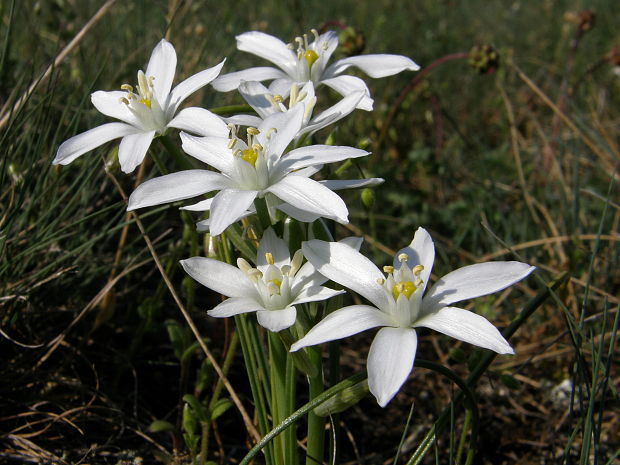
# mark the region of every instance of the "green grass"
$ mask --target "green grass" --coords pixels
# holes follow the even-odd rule
[[[437,243],[436,276],[481,259],[518,259],[538,266],[537,279],[467,306],[504,328],[546,283],[566,270],[571,280],[529,318],[512,340],[518,355],[498,358],[477,386],[480,434],[474,463],[614,463],[620,450],[616,347],[618,323],[620,203],[618,193],[620,80],[606,56],[618,42],[620,5],[609,0],[544,2],[342,1],[328,7],[325,2],[236,2],[162,1],[117,2],[0,129],[0,315],[4,364],[0,370],[1,457],[18,461],[36,456],[58,458],[59,463],[114,463],[140,455],[146,463],[176,454],[180,464],[186,450],[180,434],[147,430],[155,419],[179,426],[184,394],[209,396],[218,380],[198,350],[180,361],[165,321],[183,321],[159,275],[134,222],[126,219],[124,202],[102,164],[116,144],[109,143],[63,168],[50,165],[60,142],[106,121],[89,102],[90,92],[134,82],[154,46],[167,30],[178,54],[177,81],[227,57],[227,71],[265,63],[235,49],[234,35],[256,28],[288,40],[326,21],[340,21],[364,31],[367,53],[395,53],[410,56],[424,68],[447,54],[469,51],[476,44],[492,44],[500,55],[499,70],[481,75],[460,58],[438,65],[405,96],[388,129],[385,125],[396,99],[416,74],[408,73],[368,82],[375,100],[375,112],[354,112],[332,135],[339,145],[356,145],[369,138],[371,157],[345,171],[346,177],[379,176],[388,180],[375,191],[376,203],[370,212],[362,206],[358,191],[345,194],[353,226],[374,237],[363,249],[381,265],[391,260],[375,243],[396,250],[409,242],[418,225],[430,230]],[[339,416],[344,432],[339,453],[344,463],[384,463],[398,455],[405,464],[457,389],[449,380],[419,368],[387,409],[380,409],[371,398]],[[100,7],[101,1],[50,0],[29,8],[7,1],[0,3],[0,100],[8,110]],[[141,212],[141,218],[178,292],[189,298],[195,292],[192,316],[220,362],[224,357],[234,324],[204,317],[219,297],[186,284],[177,263],[198,248],[204,256],[203,235],[196,235],[171,205]],[[209,458],[217,463],[236,463],[248,450],[244,426],[233,407],[219,417],[211,433]],[[440,362],[465,379],[479,354],[474,348],[422,332],[419,357]],[[456,408],[450,427],[440,434],[423,463],[444,463],[456,454],[465,415]],[[363,369],[369,339],[362,335],[343,343],[343,372],[352,374]],[[249,410],[251,393],[239,349],[228,376]],[[186,102],[207,107],[241,103],[236,93],[218,94],[207,87]],[[578,25],[569,19],[587,5],[597,14],[593,26],[572,46]],[[133,189],[136,175],[125,175],[112,171],[127,193]],[[572,381],[563,401],[554,393],[564,380]],[[123,227],[128,231],[118,263],[115,259]],[[100,292],[120,272],[122,276],[106,296]],[[152,145],[168,166],[161,144]],[[158,174],[149,162],[144,178]],[[354,233],[338,225],[338,237]]]

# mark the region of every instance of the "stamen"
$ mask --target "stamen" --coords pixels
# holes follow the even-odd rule
[[[275,128],[271,128],[267,131],[266,136],[267,137],[265,138],[270,139],[274,133],[277,133],[277,129]]]
[[[282,103],[284,100],[282,96],[280,95],[274,95],[273,98],[274,101],[278,103]]]
[[[301,267],[301,266],[303,259],[303,254],[301,250],[297,250],[294,254],[292,259],[291,262],[291,267],[289,272],[289,276],[294,276]]]
[[[383,285],[385,283],[385,279],[381,278],[379,278],[375,281],[380,285]]]
[[[263,150],[263,149],[262,145],[258,143],[254,143],[252,146],[252,149],[257,152],[259,152]]]
[[[317,29],[313,28],[312,27],[311,32],[314,35],[315,41],[318,41],[319,37],[319,33],[318,33]]]
[[[402,263],[408,261],[409,257],[407,254],[403,253],[402,253],[398,255],[398,261]]]
[[[243,258],[238,258],[236,262],[239,269],[246,273],[246,274],[250,272],[253,269],[251,265]]]
[[[234,139],[230,139],[227,145],[228,149],[232,150],[235,146],[237,142],[237,140],[235,137]]]
[[[260,134],[260,132],[257,128],[253,127],[248,127],[247,130],[247,134],[250,135],[254,136]]]
[[[126,104],[124,105],[129,105],[130,103],[128,99],[124,97],[120,97],[122,98],[119,98],[119,102],[122,103]]]
[[[275,262],[272,253],[268,252],[266,253],[265,254],[265,258],[268,264],[270,265],[274,265]]]
[[[297,102],[297,98],[299,90],[298,84],[294,83],[291,87],[290,93],[289,106],[290,107],[291,107]]]
[[[133,91],[133,87],[130,85],[128,84],[124,84],[120,86],[121,90],[125,90],[126,91],[131,92]]]
[[[384,272],[387,273],[394,273],[394,267],[392,266],[384,266],[383,269]]]
[[[259,270],[255,268],[253,268],[247,272],[248,276],[251,280],[255,282],[262,278],[263,276],[262,272]]]
[[[291,266],[289,265],[285,265],[280,268],[282,274],[291,276],[290,275]]]
[[[422,265],[417,265],[413,267],[412,272],[413,274],[417,276],[424,270],[424,266]]]

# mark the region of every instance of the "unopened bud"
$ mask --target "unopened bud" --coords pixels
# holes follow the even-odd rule
[[[369,393],[368,381],[366,379],[341,391],[314,409],[314,413],[319,416],[323,417],[335,414],[343,411],[355,405]]]
[[[362,202],[365,208],[368,210],[372,209],[374,205],[375,201],[375,197],[374,190],[370,188],[364,188],[360,194]]]

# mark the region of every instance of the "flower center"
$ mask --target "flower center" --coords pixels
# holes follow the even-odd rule
[[[130,102],[135,101],[145,106],[150,109],[152,108],[153,90],[153,84],[154,76],[146,77],[143,71],[140,70],[137,75],[138,79],[138,84],[136,88],[137,96],[133,91],[133,87],[128,84],[123,84],[120,89],[127,91],[126,97],[121,98],[121,101],[127,105],[130,105]]]
[[[409,299],[414,292],[417,288],[412,281],[403,281],[394,285],[392,289],[392,294],[396,300],[400,294],[403,294]]]
[[[245,161],[255,167],[257,158],[258,158],[258,151],[253,148],[249,148],[244,150],[243,149],[241,159]]]
[[[382,279],[378,280],[379,284],[384,285],[387,291],[390,292],[394,299],[398,300],[399,296],[404,295],[408,300],[424,282],[420,277],[420,275],[424,268],[422,265],[417,265],[412,268],[408,267],[407,262],[409,258],[408,255],[403,253],[398,256],[398,260],[402,263],[400,267],[397,271],[393,266],[384,266],[383,271],[388,275],[387,279]]]
[[[308,40],[308,35],[304,34],[300,37],[296,37],[294,41],[298,44],[296,49],[298,61],[305,60],[309,69],[320,58],[320,49],[317,53],[317,44],[323,50],[327,49],[327,43],[318,44],[319,36],[317,29],[310,29],[315,39],[312,45],[309,45]],[[294,42],[287,45],[291,50],[295,49]]]

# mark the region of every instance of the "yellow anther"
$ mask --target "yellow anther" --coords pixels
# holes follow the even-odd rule
[[[398,261],[402,263],[407,261],[409,258],[408,254],[402,253],[398,255]]]
[[[313,28],[312,27],[311,32],[314,36],[315,37],[315,41],[319,39],[319,34],[317,30],[318,29]]]
[[[383,269],[384,272],[387,273],[393,273],[394,271],[394,267],[392,266],[384,266]]]
[[[393,286],[392,291],[393,299],[398,299],[399,294],[404,294],[406,298],[410,298],[417,288],[413,282],[407,281],[403,281]]]
[[[237,142],[237,140],[235,137],[234,139],[230,139],[227,145],[228,149],[232,150],[235,146]]]
[[[383,285],[385,283],[385,279],[381,278],[379,278],[375,281],[380,285]]]
[[[252,281],[256,282],[257,280],[262,278],[262,272],[260,272],[260,270],[253,268],[247,272],[248,276]]]
[[[310,67],[318,60],[319,56],[314,50],[306,50],[306,51],[303,55],[307,62]]]
[[[121,90],[125,90],[126,91],[131,92],[133,91],[133,87],[131,85],[127,84],[123,84],[122,86],[121,84]]]
[[[258,152],[251,148],[249,148],[242,151],[241,152],[242,156],[240,158],[255,167],[258,156]]]
[[[413,274],[417,276],[418,275],[424,270],[424,266],[422,265],[417,265],[413,267],[412,272]]]
[[[265,254],[265,258],[266,262],[270,265],[274,265],[275,262],[272,253],[268,252],[266,253]]]
[[[253,127],[248,127],[247,130],[247,134],[250,135],[254,136],[260,134],[260,132],[257,128]]]
[[[266,136],[267,137],[265,138],[270,139],[273,134],[278,132],[276,128],[271,128],[267,131]]]
[[[273,99],[276,103],[282,103],[284,100],[282,96],[280,95],[275,95],[274,94]]]
[[[259,152],[263,150],[263,146],[258,143],[254,143],[252,146],[252,149],[257,152]]]
[[[129,103],[130,103],[128,99],[124,97],[120,97],[122,98],[119,98],[119,102],[122,103],[126,104],[124,105],[129,105]]]

